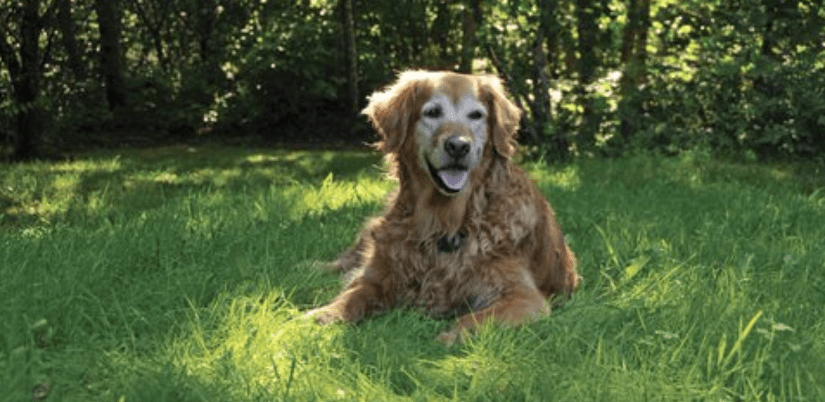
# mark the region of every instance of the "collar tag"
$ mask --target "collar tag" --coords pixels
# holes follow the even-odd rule
[[[444,236],[439,239],[437,243],[437,248],[439,252],[450,253],[454,252],[462,246],[465,236],[463,233],[460,232],[453,236]]]

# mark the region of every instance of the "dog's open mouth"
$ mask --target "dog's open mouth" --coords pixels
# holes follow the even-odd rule
[[[465,185],[469,177],[469,169],[465,166],[453,164],[437,170],[428,160],[427,165],[431,176],[436,185],[445,193],[451,195],[459,192]]]

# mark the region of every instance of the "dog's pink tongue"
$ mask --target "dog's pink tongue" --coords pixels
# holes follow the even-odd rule
[[[448,187],[452,190],[456,191],[462,189],[469,175],[467,170],[460,170],[446,169],[438,172],[439,177],[444,183]]]

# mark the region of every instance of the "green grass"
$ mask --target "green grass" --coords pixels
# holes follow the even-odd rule
[[[463,345],[447,349],[433,339],[450,324],[409,311],[396,311],[354,326],[319,327],[298,318],[302,310],[327,302],[340,288],[337,276],[324,271],[324,264],[351,243],[365,217],[379,212],[392,184],[382,180],[379,157],[370,153],[300,152],[208,147],[174,147],[92,154],[72,162],[0,166],[0,397],[10,401],[139,401],[408,400],[531,401],[740,400],[825,401],[825,175],[821,166],[796,164],[763,166],[721,162],[695,154],[674,158],[640,156],[607,161],[585,160],[563,166],[529,165],[529,170],[551,202],[581,263],[584,285],[573,299],[547,319],[516,329],[487,327]]]

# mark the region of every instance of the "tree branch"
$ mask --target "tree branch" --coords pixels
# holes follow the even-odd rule
[[[13,83],[20,79],[19,78],[21,73],[21,65],[12,46],[8,42],[8,37],[6,31],[6,25],[0,25],[0,58],[7,67],[9,71],[10,77]]]

